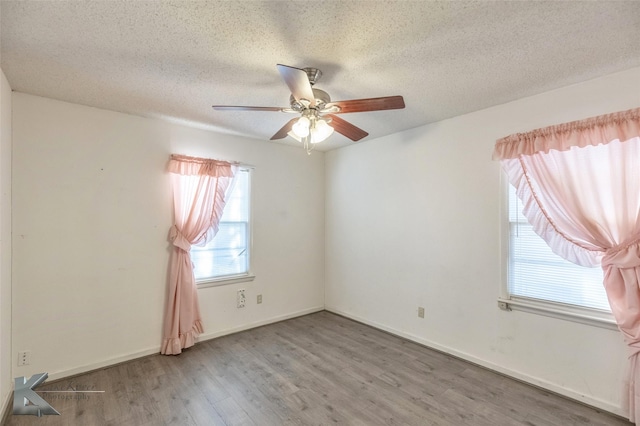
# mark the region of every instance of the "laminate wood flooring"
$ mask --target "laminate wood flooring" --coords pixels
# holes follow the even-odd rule
[[[114,425],[141,426],[170,425],[325,425],[336,423],[350,425],[519,426],[632,425],[623,419],[511,379],[422,346],[328,312],[313,314],[200,343],[177,356],[151,356],[40,386],[36,391],[62,415],[37,417],[9,415],[6,425]],[[64,393],[71,390],[104,392]]]

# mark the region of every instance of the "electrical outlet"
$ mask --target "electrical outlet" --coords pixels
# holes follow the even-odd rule
[[[18,353],[18,366],[22,366],[31,364],[30,363],[31,353],[30,351],[23,351]]]
[[[257,295],[257,304],[261,304],[262,302],[262,294],[258,294],[260,295]]]
[[[424,318],[425,316],[425,312],[424,307],[418,307],[418,317],[420,318]]]
[[[241,289],[239,290],[237,290],[237,308],[244,308],[246,303],[245,289]]]

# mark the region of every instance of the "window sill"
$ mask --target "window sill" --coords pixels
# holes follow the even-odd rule
[[[214,287],[252,281],[255,279],[255,275],[248,274],[244,275],[229,276],[213,279],[205,279],[196,281],[197,288],[203,288]]]
[[[512,299],[498,298],[498,305],[501,310],[507,311],[516,310],[541,315],[603,328],[618,331],[618,328],[612,314],[606,312],[581,308],[557,303],[536,301],[528,299]]]

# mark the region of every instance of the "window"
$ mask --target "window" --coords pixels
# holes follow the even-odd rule
[[[250,248],[251,244],[250,215],[250,170],[241,168],[237,172],[233,184],[228,193],[226,203],[216,236],[204,247],[193,246],[191,250],[191,256],[194,267],[194,274],[198,285],[207,283],[211,285],[250,280],[254,278],[250,274]]]
[[[597,321],[612,322],[609,305],[603,285],[603,272],[601,268],[589,268],[573,264],[552,252],[546,242],[534,232],[532,227],[522,214],[522,206],[513,186],[509,184],[508,199],[509,241],[507,289],[509,307],[536,307],[543,311],[563,312],[569,316],[591,317]]]

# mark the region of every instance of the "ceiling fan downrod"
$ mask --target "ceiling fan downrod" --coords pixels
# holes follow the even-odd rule
[[[309,81],[312,87],[320,78],[321,78],[322,74],[321,70],[311,67],[302,68],[304,72],[305,71],[308,77]]]

